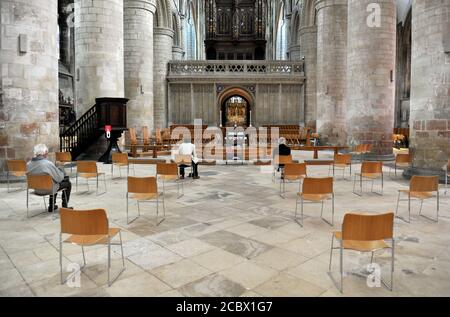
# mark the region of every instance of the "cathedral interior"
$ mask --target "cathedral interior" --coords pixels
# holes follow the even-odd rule
[[[0,0],[0,296],[300,297],[359,297],[450,296],[450,192],[450,0]],[[54,178],[47,193],[29,170],[38,155],[37,144],[48,148],[44,158],[59,169],[73,188],[72,197]],[[88,218],[72,216],[80,212],[106,220],[106,232],[95,234],[87,229]],[[192,153],[183,153],[186,143],[196,148]],[[52,209],[51,199],[64,207]],[[110,244],[120,238],[120,247]]]

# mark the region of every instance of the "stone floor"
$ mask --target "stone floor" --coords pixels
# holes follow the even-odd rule
[[[419,203],[414,203],[412,224],[407,224],[399,220],[395,221],[396,252],[395,289],[391,292],[382,287],[369,288],[367,281],[367,268],[371,255],[346,251],[344,261],[346,275],[344,295],[340,294],[334,281],[338,279],[339,253],[335,254],[332,271],[328,272],[332,228],[320,219],[320,205],[307,205],[305,209],[305,225],[303,229],[294,221],[295,193],[299,185],[289,184],[284,199],[279,194],[277,185],[272,183],[270,171],[257,166],[219,165],[200,167],[201,180],[186,184],[184,197],[177,199],[177,189],[173,186],[167,188],[166,204],[167,218],[161,225],[156,226],[155,204],[142,205],[142,216],[130,226],[126,224],[125,179],[111,179],[110,167],[100,166],[107,174],[107,193],[98,195],[94,192],[87,193],[85,183],[81,182],[77,193],[74,188],[71,205],[78,209],[103,208],[107,210],[111,226],[120,227],[123,231],[126,270],[111,287],[107,286],[106,264],[107,250],[104,246],[86,248],[87,266],[81,275],[80,287],[59,284],[58,249],[59,219],[47,213],[30,219],[26,219],[25,191],[17,191],[7,194],[4,184],[0,189],[0,296],[218,296],[223,297],[250,296],[450,296],[450,193],[446,197],[442,188],[441,215],[439,225],[418,216]],[[352,182],[337,177],[335,182],[336,204],[335,230],[339,230],[344,214],[350,211],[365,211],[379,213],[395,210],[398,189],[407,188],[407,182],[400,178],[390,178],[386,167],[385,188],[383,197],[367,192],[362,198],[352,194]],[[65,244],[64,263],[65,273],[70,263],[82,263],[81,248]],[[389,279],[389,251],[375,255],[375,262],[381,264],[384,278]],[[155,166],[136,166],[136,175],[143,176],[155,175]],[[30,209],[38,214],[43,208],[42,198],[32,196]],[[308,170],[310,176],[327,176],[328,167],[313,167]],[[432,216],[435,212],[435,201],[427,201],[424,206],[424,213]],[[120,249],[114,247],[113,271],[120,268]],[[407,205],[403,202],[400,212],[405,213]],[[330,205],[326,205],[325,216],[329,216]],[[136,205],[132,204],[130,211],[136,213]],[[297,159],[307,158],[296,152]]]

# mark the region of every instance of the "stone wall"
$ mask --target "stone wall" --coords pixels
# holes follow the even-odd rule
[[[316,68],[317,72],[317,129],[321,136],[321,142],[335,145],[346,145],[346,95],[347,25],[347,0],[316,0],[317,20],[317,64]]]
[[[316,78],[317,56],[317,26],[310,26],[308,27],[302,27],[299,32],[301,53],[300,53],[305,59],[305,75],[306,79],[305,86],[305,104],[304,108],[305,114],[305,124],[309,127],[316,127],[317,112],[316,103]]]
[[[167,126],[167,103],[168,99],[167,92],[167,84],[168,64],[172,57],[173,52],[172,51],[174,31],[172,29],[157,27],[154,32],[154,124],[155,128],[163,128]]]
[[[450,157],[450,55],[444,51],[444,40],[450,36],[450,2],[439,0],[416,0],[413,2],[412,33],[413,38],[412,43],[411,108],[411,149],[414,156],[414,167],[420,170],[439,171],[445,165]]]
[[[127,106],[127,113],[128,127],[134,127],[139,128],[146,126],[151,130],[154,128],[153,115],[153,20],[156,7],[155,0],[124,0],[124,62],[125,76],[124,80],[125,90],[125,97],[130,99]]]
[[[350,146],[367,143],[373,144],[373,159],[393,159],[392,136],[394,124],[395,98],[395,67],[396,45],[396,0],[348,0],[348,40],[347,71],[347,120],[348,142]],[[381,20],[378,26],[377,18],[379,12]]]
[[[33,154],[33,147],[38,143],[45,143],[51,151],[59,150],[58,109],[58,62],[57,39],[57,0],[41,0],[37,1],[21,0],[0,0],[1,22],[1,37],[0,60],[1,69],[0,84],[0,166],[2,170],[5,159],[30,159]],[[26,44],[19,47],[19,35],[27,36]]]
[[[75,0],[75,50],[76,54],[75,58],[76,96],[76,111],[77,117],[81,116],[95,104],[95,99],[101,97],[124,97],[124,62],[123,39],[124,30],[123,25],[123,0]]]

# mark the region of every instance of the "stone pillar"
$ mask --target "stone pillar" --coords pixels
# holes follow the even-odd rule
[[[414,173],[434,173],[439,172],[443,175],[442,169],[450,157],[450,29],[450,2],[438,0],[415,0],[413,4],[412,27],[412,56],[411,97],[411,140],[410,144],[414,159]]]
[[[184,55],[184,52],[182,47],[178,46],[173,46],[172,49],[172,59],[175,60],[182,60]]]
[[[30,159],[33,155],[33,147],[39,143],[45,143],[51,151],[59,151],[59,116],[58,93],[57,4],[57,0],[42,0],[38,1],[20,0],[0,0],[0,7],[1,16],[0,23],[1,30],[0,61],[1,72],[0,81],[0,172],[3,168],[6,159]]]
[[[290,50],[289,48],[290,54],[290,60],[296,61],[301,60],[302,56],[301,55],[301,50],[300,45],[295,44],[295,45],[290,46]]]
[[[396,0],[348,0],[348,47],[347,70],[347,120],[348,142],[349,146],[365,143],[374,144],[372,155],[367,158],[379,160],[393,159],[393,153],[392,136],[394,124],[395,100],[395,82],[396,38]]]
[[[316,126],[317,113],[316,102],[316,76],[317,54],[317,26],[308,26],[306,27],[301,27],[299,31],[299,39],[301,51],[300,53],[303,58],[304,56],[306,81],[305,84],[305,102],[306,102],[304,111],[305,113],[305,123],[307,127],[315,128]]]
[[[123,44],[123,0],[75,0],[75,71],[76,109],[77,118],[81,116],[95,104],[95,99],[101,97],[124,97],[124,67]]]
[[[316,0],[317,22],[317,130],[321,135],[322,142],[334,145],[346,145],[346,121],[345,117],[346,111],[346,77],[347,67],[346,63],[347,55],[347,0]]]
[[[148,127],[150,131],[154,129],[153,97],[153,16],[156,10],[156,0],[124,0],[124,75],[125,97],[131,100],[127,103],[127,115],[128,127],[135,127],[139,129],[144,126]]]
[[[167,84],[168,64],[171,59],[172,61],[172,51],[174,31],[168,28],[158,27],[154,29],[154,122],[155,128],[164,128],[168,125],[167,118],[168,97],[167,94]]]

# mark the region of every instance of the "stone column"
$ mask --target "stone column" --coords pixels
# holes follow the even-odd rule
[[[76,111],[77,117],[81,116],[95,104],[95,99],[99,97],[124,97],[124,67],[123,44],[123,0],[75,0],[75,71]]]
[[[394,124],[395,100],[395,81],[396,37],[396,0],[348,0],[348,47],[347,70],[347,119],[348,141],[349,146],[365,143],[373,144],[374,148],[370,159],[393,159],[393,153],[392,136]]]
[[[0,23],[1,34],[0,57],[1,74],[0,79],[0,171],[3,171],[5,160],[10,159],[30,159],[33,155],[33,147],[40,142],[46,144],[52,152],[59,150],[59,116],[58,93],[57,4],[57,0],[42,0],[38,1],[20,0],[0,0],[0,7],[1,16]]]
[[[443,175],[442,168],[450,157],[450,28],[450,2],[438,0],[415,0],[413,4],[412,27],[412,56],[411,97],[411,114],[410,118],[411,130],[411,140],[410,145],[414,158],[414,173],[434,173],[439,172]]]
[[[184,55],[184,52],[182,47],[178,46],[173,46],[172,49],[172,59],[175,60],[182,60]]]
[[[346,145],[346,121],[345,117],[346,111],[346,77],[347,67],[346,63],[347,55],[347,0],[316,0],[317,22],[317,130],[321,135],[322,142],[334,145]]]
[[[303,58],[304,56],[306,81],[305,94],[305,122],[306,126],[314,128],[316,127],[317,112],[316,105],[316,76],[317,54],[317,27],[313,25],[314,26],[301,27],[299,31],[299,39],[301,51],[300,53]]]
[[[172,51],[174,31],[168,28],[158,27],[154,29],[154,105],[154,122],[155,128],[164,128],[168,125],[167,118],[168,97],[167,94],[167,84],[168,64],[171,59],[172,61]]]
[[[127,106],[127,113],[128,127],[135,127],[139,129],[146,125],[151,131],[154,127],[153,100],[153,20],[156,9],[156,0],[124,0],[124,75],[125,97],[130,99]]]

